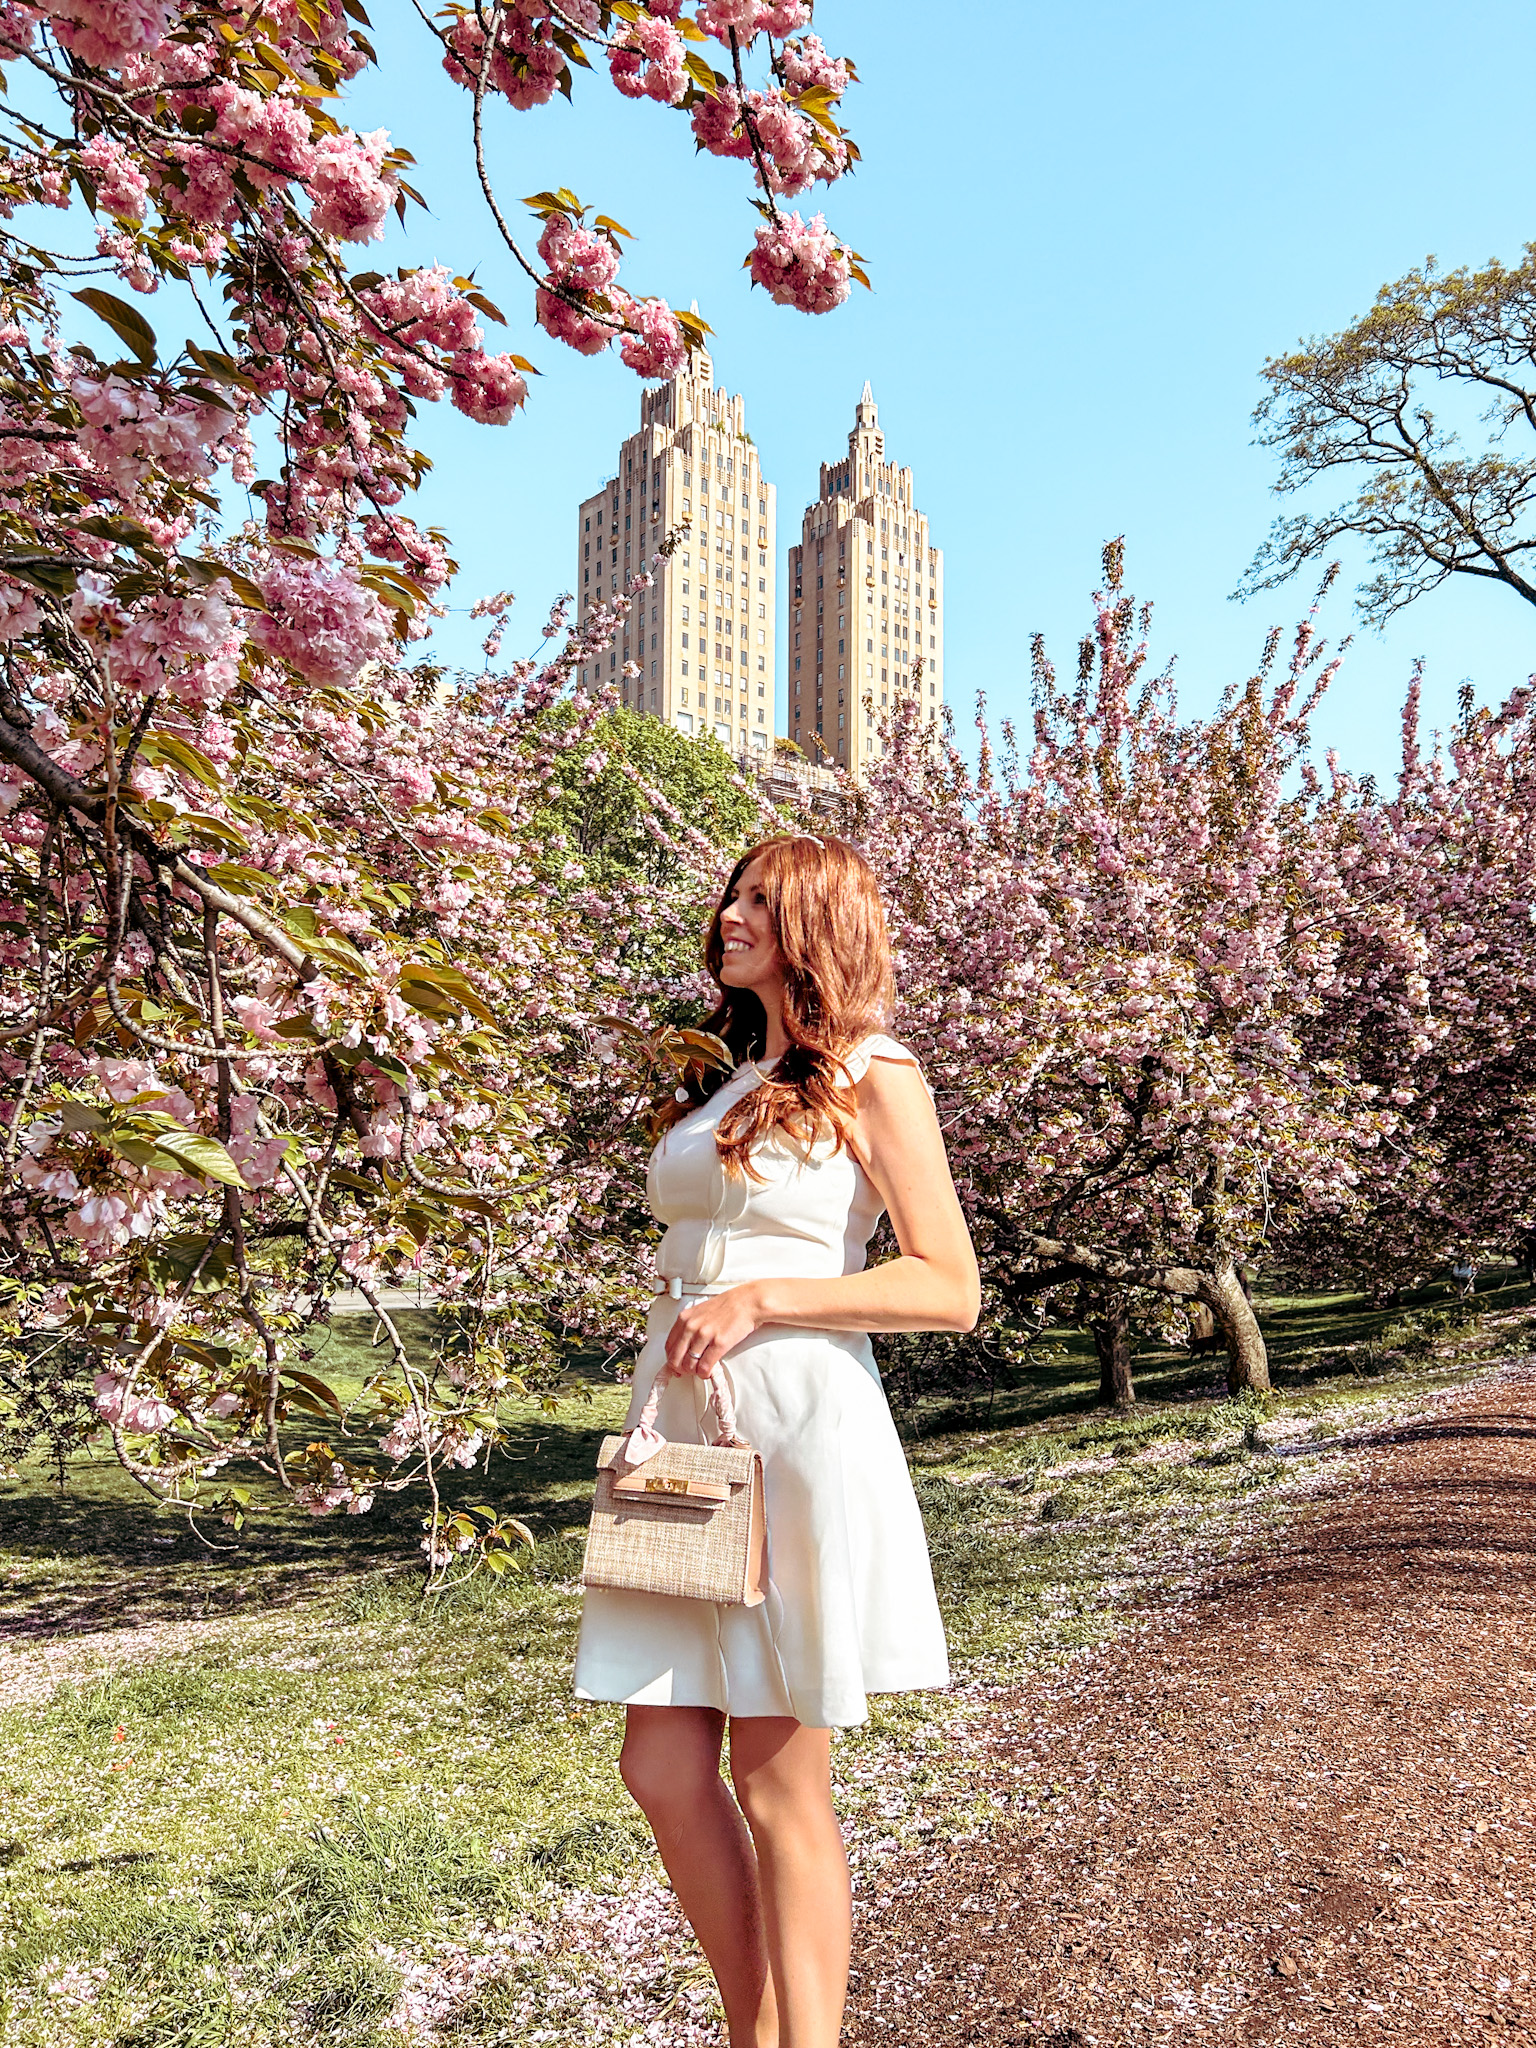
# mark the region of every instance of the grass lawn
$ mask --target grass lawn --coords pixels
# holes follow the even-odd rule
[[[0,2036],[12,2048],[98,2042],[145,2048],[450,2040],[458,2044],[710,2039],[710,2000],[691,1950],[662,1944],[667,1910],[646,1836],[613,1771],[620,1712],[570,1700],[567,1677],[579,1608],[574,1582],[597,1439],[620,1420],[625,1391],[585,1378],[551,1418],[530,1404],[489,1474],[454,1475],[453,1493],[524,1513],[541,1537],[524,1572],[501,1583],[478,1580],[424,1610],[416,1588],[420,1503],[383,1499],[371,1516],[312,1522],[266,1515],[210,1551],[101,1462],[76,1462],[62,1493],[37,1469],[0,1482],[0,1807]],[[891,1699],[836,1748],[856,1867],[925,1832],[984,1825],[988,1808],[952,1760],[988,1689],[1097,1641],[1183,1579],[1214,1543],[1256,1540],[1330,1469],[1340,1424],[1399,1409],[1476,1369],[1477,1357],[1529,1348],[1530,1290],[1484,1283],[1474,1322],[1434,1290],[1390,1313],[1337,1295],[1261,1303],[1278,1389],[1269,1403],[1230,1404],[1213,1380],[1217,1362],[1152,1351],[1136,1361],[1140,1406],[1127,1417],[1095,1411],[1092,1349],[1066,1332],[1055,1364],[1001,1382],[990,1400],[924,1409],[909,1443],[959,1679],[955,1694]],[[352,1318],[330,1340],[361,1378],[370,1324]],[[405,1316],[412,1342],[430,1342],[430,1314]],[[669,2032],[646,2037],[644,2024],[670,2009]]]

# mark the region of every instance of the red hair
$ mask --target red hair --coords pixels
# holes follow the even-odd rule
[[[886,1027],[893,1001],[893,979],[886,921],[876,878],[863,856],[841,838],[797,834],[769,839],[744,853],[733,869],[705,936],[705,963],[723,998],[704,1028],[723,1037],[737,1062],[764,1054],[768,1025],[762,1002],[752,990],[727,988],[722,981],[721,915],[748,866],[761,862],[760,880],[781,956],[784,987],[781,1016],[788,1044],[772,1073],[727,1110],[717,1132],[717,1146],[728,1171],[753,1173],[749,1157],[755,1146],[780,1129],[803,1150],[830,1131],[839,1149],[847,1144],[857,1112],[844,1059],[863,1038]],[[664,1122],[676,1121],[716,1091],[728,1076],[715,1071]]]

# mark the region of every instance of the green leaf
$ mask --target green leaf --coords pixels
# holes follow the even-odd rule
[[[156,361],[158,343],[153,328],[138,310],[107,291],[91,286],[73,294],[74,298],[100,317],[146,368],[153,367]]]
[[[274,886],[274,878],[263,872],[239,863],[218,863],[207,867],[205,871],[210,881],[231,893],[246,895],[255,894]]]
[[[500,1021],[476,994],[462,974],[449,967],[429,968],[416,964],[409,964],[400,969],[401,993],[405,1000],[420,1008],[427,1008],[428,1004],[416,1001],[418,993],[439,994],[448,1000],[449,1006],[471,1014],[494,1026]]]
[[[178,735],[156,730],[146,734],[140,748],[141,758],[151,765],[173,764],[210,789],[222,790],[226,779],[208,757]]]
[[[246,835],[232,825],[203,814],[192,812],[184,812],[177,815],[171,836],[183,844],[193,840],[212,840],[223,846],[237,850],[245,850],[250,845]]]
[[[179,1130],[164,1132],[159,1139],[159,1149],[169,1154],[182,1166],[204,1178],[237,1188],[243,1188],[244,1182],[237,1166],[223,1145],[213,1137]]]
[[[342,1403],[334,1392],[326,1383],[311,1375],[292,1368],[282,1374],[282,1384],[301,1387],[327,1410],[339,1416],[343,1413]]]

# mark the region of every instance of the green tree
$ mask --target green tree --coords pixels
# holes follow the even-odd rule
[[[1287,496],[1321,485],[1358,484],[1354,496],[1324,512],[1302,511],[1279,518],[1235,594],[1240,598],[1282,584],[1304,567],[1326,558],[1345,535],[1360,535],[1369,545],[1375,573],[1357,592],[1363,618],[1377,626],[1455,574],[1492,580],[1536,605],[1536,260],[1535,242],[1517,266],[1441,272],[1433,260],[1380,290],[1368,314],[1341,332],[1272,358],[1263,367],[1269,390],[1254,414],[1259,445],[1282,451],[1276,493]]]

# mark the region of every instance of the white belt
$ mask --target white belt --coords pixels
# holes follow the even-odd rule
[[[740,1283],[731,1281],[702,1282],[682,1279],[679,1275],[669,1277],[654,1275],[652,1281],[653,1292],[657,1295],[666,1295],[675,1300],[702,1297],[725,1291]]]

